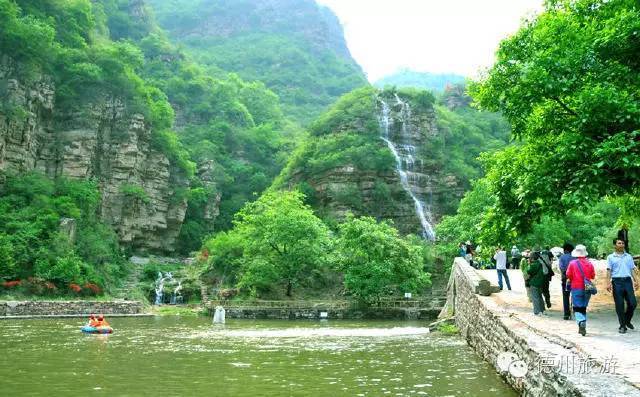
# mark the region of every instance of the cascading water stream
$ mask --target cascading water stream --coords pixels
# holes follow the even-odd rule
[[[412,190],[409,181],[409,174],[413,175],[413,169],[415,162],[414,156],[415,148],[414,146],[405,142],[401,145],[397,145],[390,140],[389,131],[391,122],[390,119],[390,109],[387,103],[381,100],[382,110],[380,122],[382,133],[381,139],[385,142],[393,154],[396,161],[396,170],[399,174],[402,187],[410,196],[414,202],[416,213],[420,221],[422,228],[422,235],[424,239],[435,240],[435,234],[432,226],[425,215],[425,209],[423,204]],[[401,106],[401,114],[403,122],[402,127],[402,138],[408,141],[409,133],[407,125],[410,115],[410,110],[408,105],[401,101],[396,94],[396,99]],[[401,146],[403,154],[397,149]],[[406,168],[403,168],[403,164],[406,164]]]

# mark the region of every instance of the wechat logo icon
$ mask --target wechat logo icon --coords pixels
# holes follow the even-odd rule
[[[513,376],[517,378],[523,377],[527,374],[528,370],[527,364],[522,360],[515,354],[510,352],[503,352],[498,355],[497,360],[497,368],[503,373],[507,372]]]

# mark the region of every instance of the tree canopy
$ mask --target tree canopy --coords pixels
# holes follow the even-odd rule
[[[375,301],[386,295],[395,295],[406,292],[415,292],[429,283],[429,274],[424,271],[424,265],[420,244],[399,236],[398,231],[387,222],[378,222],[372,217],[350,218],[339,226],[339,237],[336,243],[337,262],[338,268],[344,272],[344,284],[346,291],[361,300],[368,302]]]
[[[636,0],[548,0],[545,5],[545,11],[533,19],[526,21],[517,33],[500,44],[495,65],[470,90],[481,107],[502,112],[512,125],[514,136],[524,143],[520,146],[511,147],[493,156],[485,156],[487,178],[496,197],[495,211],[506,215],[501,226],[504,231],[526,231],[545,213],[561,214],[572,208],[581,208],[607,197],[619,199],[623,207],[637,205],[640,187],[640,6]]]

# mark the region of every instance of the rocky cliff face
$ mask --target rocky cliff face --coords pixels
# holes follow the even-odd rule
[[[123,244],[137,251],[171,252],[183,221],[187,205],[185,195],[180,195],[188,186],[188,181],[171,166],[166,156],[151,146],[151,131],[141,115],[128,114],[125,107],[118,99],[106,98],[82,106],[76,109],[56,109],[54,101],[55,88],[44,76],[28,83],[18,77],[16,71],[18,67],[5,55],[0,60],[0,171],[18,173],[38,170],[53,178],[59,176],[97,180],[102,194],[101,213],[103,220],[113,226]]]

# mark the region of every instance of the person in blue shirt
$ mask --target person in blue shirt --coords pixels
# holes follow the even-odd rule
[[[607,259],[607,278],[609,282],[607,287],[607,291],[612,291],[615,304],[615,308],[619,322],[619,333],[626,333],[628,329],[635,329],[631,322],[637,303],[634,291],[638,288],[638,284],[636,280],[634,271],[636,267],[634,263],[633,258],[629,253],[625,252],[625,242],[621,239],[614,239],[614,245],[615,249],[614,253],[610,254]]]
[[[559,259],[559,268],[561,272],[562,276],[562,281],[561,281],[563,300],[564,320],[571,320],[571,308],[569,299],[571,291],[570,288],[567,288],[567,277],[566,273],[569,263],[575,259],[571,254],[574,248],[572,244],[568,243],[564,243],[563,248],[564,253]]]

